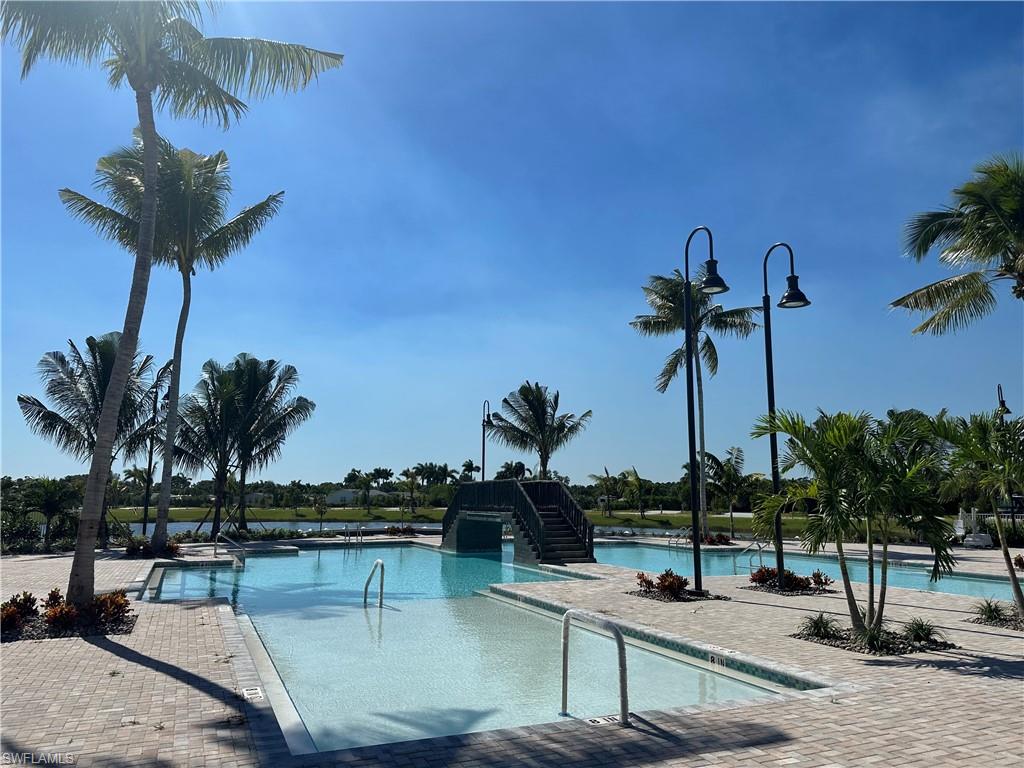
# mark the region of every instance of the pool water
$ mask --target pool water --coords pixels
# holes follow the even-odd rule
[[[316,747],[320,751],[559,721],[562,627],[558,619],[475,593],[493,583],[559,580],[563,577],[512,565],[510,552],[491,557],[446,554],[420,547],[396,546],[304,551],[295,556],[249,557],[244,569],[175,569],[165,572],[156,599],[225,596],[250,617]],[[771,691],[631,645],[627,650],[630,710],[662,709],[767,696]],[[570,637],[570,714],[575,717],[595,717],[619,712],[616,649],[610,638],[574,627]],[[363,585],[376,557],[386,562],[384,608],[374,605],[376,580],[371,588],[371,608],[363,608]]]
[[[930,570],[921,567],[896,566],[891,563],[888,572],[888,585],[896,587],[1004,600],[1013,600],[1009,580],[956,575],[946,576],[936,582],[930,581]],[[652,572],[660,572],[669,567],[683,576],[692,574],[693,566],[692,551],[684,547],[669,547],[631,543],[621,544],[595,544],[595,556],[598,562]],[[736,551],[717,551],[704,547],[701,552],[702,575],[707,576],[750,575],[750,552],[740,554]],[[786,553],[786,567],[801,575],[808,575],[818,568],[840,583],[841,577],[837,558]],[[847,559],[848,569],[852,582],[867,582],[867,563],[862,560]],[[763,555],[764,564],[774,567],[774,549],[766,549]],[[880,567],[875,565],[876,585],[880,577]],[[758,564],[756,553],[752,562]]]

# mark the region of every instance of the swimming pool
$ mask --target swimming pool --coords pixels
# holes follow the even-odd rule
[[[490,557],[447,554],[417,546],[394,545],[301,552],[298,556],[248,557],[244,569],[200,568],[166,570],[152,597],[159,600],[224,596],[250,618],[313,743],[319,751],[559,721],[561,670],[559,619],[477,593],[489,584],[557,580],[564,577],[510,564],[511,554]],[[662,709],[767,696],[772,690],[632,645],[627,651],[631,711]],[[573,717],[596,717],[618,712],[616,648],[609,638],[583,630],[571,632],[570,712]],[[383,559],[386,568],[384,608],[363,608],[363,586],[375,558]]]
[[[958,575],[947,576],[934,583],[929,580],[929,569],[911,566],[895,566],[890,562],[888,580],[889,586],[1003,600],[1013,600],[1009,580]],[[669,547],[631,543],[595,544],[595,556],[598,562],[652,572],[660,572],[669,567],[683,575],[691,574],[693,567],[692,551],[685,547]],[[704,576],[750,575],[750,553],[739,554],[737,550],[723,551],[703,548],[701,552],[702,572]],[[801,575],[808,575],[816,569],[821,570],[839,582],[841,578],[837,558],[785,553],[786,567]],[[867,582],[867,564],[864,560],[848,559],[848,568],[852,582]],[[766,565],[774,566],[774,550],[765,550],[763,560]],[[876,566],[876,584],[881,570]]]

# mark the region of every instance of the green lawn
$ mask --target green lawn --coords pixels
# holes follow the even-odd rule
[[[593,510],[586,513],[593,524],[598,526],[661,529],[668,530],[691,527],[692,519],[690,512],[672,514],[662,514],[650,513],[646,519],[642,519],[635,513],[612,512],[611,515],[605,515],[603,511]],[[805,517],[783,517],[783,536],[794,537],[801,533],[805,524]],[[713,532],[729,533],[730,528],[729,515],[708,515],[709,526]],[[750,534],[752,520],[748,517],[736,517],[734,523],[736,533]]]
[[[324,516],[324,522],[432,522],[440,522],[445,512],[444,508],[428,508],[418,507],[414,516],[394,509],[372,508],[370,514],[363,508],[330,508]],[[273,509],[255,508],[245,510],[248,521],[277,522],[298,522],[314,524],[319,523],[319,518],[312,508],[277,508]],[[199,522],[209,511],[205,508],[171,508],[169,515],[169,522]],[[142,508],[113,508],[109,513],[118,520],[125,523],[142,522]],[[149,518],[151,522],[155,519],[155,509],[151,508]]]

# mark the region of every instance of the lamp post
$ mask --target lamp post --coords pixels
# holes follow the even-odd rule
[[[694,365],[693,361],[694,347],[692,335],[692,286],[689,274],[689,248],[692,240],[697,233],[703,231],[707,236],[709,248],[709,257],[704,266],[705,276],[699,287],[700,292],[707,294],[719,294],[730,290],[718,273],[713,251],[713,237],[710,229],[705,226],[700,226],[692,230],[687,239],[684,252],[684,330],[686,340],[686,369],[688,460],[690,480],[689,485],[693,541],[694,579],[695,590],[699,592],[703,591],[701,570],[700,549],[701,528],[697,489],[698,478],[695,436],[694,397]]]
[[[768,413],[770,421],[774,421],[775,411],[775,398],[770,309],[771,301],[768,291],[767,265],[769,256],[778,248],[785,248],[789,255],[790,273],[787,279],[787,289],[777,306],[781,308],[799,308],[809,306],[810,302],[799,287],[798,277],[795,273],[793,249],[786,243],[780,242],[771,246],[766,253],[763,262],[763,278],[764,292],[762,305],[764,325]],[[780,505],[775,513],[774,532],[776,555],[777,585],[780,590],[784,589],[784,562],[782,528],[782,509]],[[771,477],[773,493],[777,495],[781,492],[778,464],[777,434],[772,430],[769,434],[771,458]]]
[[[486,466],[486,431],[489,426],[493,426],[493,422],[491,416],[489,400],[484,399],[482,409],[482,420],[481,425],[482,429],[481,444],[481,483],[486,479],[485,464]]]
[[[1006,404],[1001,384],[997,384],[997,397],[998,403],[997,412],[1001,427],[1005,422],[1005,416],[1012,413]]]

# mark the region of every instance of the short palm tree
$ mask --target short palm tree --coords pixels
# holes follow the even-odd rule
[[[973,414],[969,419],[941,416],[935,420],[935,431],[950,447],[949,464],[950,474],[942,489],[943,496],[948,499],[957,497],[967,487],[980,493],[983,501],[987,501],[993,513],[1000,548],[1009,577],[1018,614],[1024,619],[1024,595],[1009,552],[1007,538],[999,511],[999,504],[1016,493],[1024,492],[1024,418],[1006,420],[998,414]]]
[[[745,455],[742,447],[731,447],[726,452],[724,461],[715,459],[712,465],[710,474],[719,491],[727,498],[730,520],[730,537],[735,539],[734,511],[736,506],[744,497],[748,497],[752,491],[757,480],[763,477],[760,473],[744,474]]]
[[[641,519],[646,518],[646,507],[645,502],[651,482],[639,476],[635,466],[622,472],[619,477],[620,486],[626,499],[637,507],[638,513]]]
[[[404,479],[402,484],[409,495],[409,506],[410,514],[415,514],[415,496],[420,484],[420,477],[414,468],[406,468],[399,473],[399,476]]]
[[[570,442],[584,431],[593,413],[589,410],[577,416],[572,413],[559,414],[559,391],[549,396],[548,387],[527,381],[503,399],[501,404],[502,414],[492,413],[492,425],[487,428],[488,434],[502,444],[512,449],[537,453],[540,466],[539,479],[548,480],[548,464],[553,453]]]
[[[972,270],[927,285],[893,301],[892,306],[927,314],[926,318],[913,332],[939,335],[959,330],[993,311],[997,305],[996,282],[1011,280],[1011,292],[1018,300],[1024,300],[1024,161],[1018,154],[994,157],[978,166],[975,177],[953,191],[954,203],[950,206],[919,214],[910,220],[906,229],[906,254],[917,261],[922,261],[933,248],[940,248],[939,261],[947,267]]]
[[[44,549],[48,552],[51,542],[51,530],[52,522],[68,515],[73,506],[79,502],[80,495],[75,487],[66,481],[53,478],[43,478],[34,480],[28,490],[29,501],[44,518],[45,522],[44,531]]]
[[[279,457],[289,435],[312,415],[316,404],[303,396],[292,396],[298,381],[298,372],[293,366],[283,364],[276,360],[262,360],[241,352],[226,369],[234,378],[237,415],[233,421],[237,434],[234,442],[238,475],[238,528],[246,529],[246,484],[249,473],[263,469]]]
[[[177,148],[163,138],[159,138],[159,195],[153,253],[155,263],[176,269],[182,281],[182,300],[176,332],[164,432],[163,456],[172,456],[176,436],[182,353],[192,294],[191,279],[198,268],[214,269],[246,246],[280,209],[284,193],[278,191],[228,219],[227,213],[231,187],[228,159],[223,151],[208,156]],[[89,223],[102,235],[118,242],[130,252],[134,251],[142,211],[144,182],[143,147],[138,135],[133,146],[123,148],[102,159],[98,165],[96,185],[110,200],[111,206],[104,205],[70,189],[60,190],[61,199],[71,214]],[[159,551],[166,543],[173,461],[164,461],[156,523],[153,534],[153,547]]]
[[[611,475],[605,466],[603,474],[593,474],[589,475],[589,479],[597,486],[599,497],[604,499],[604,507],[606,515],[610,515],[611,509],[611,503],[614,497],[616,500],[620,494],[621,481],[619,477]]]
[[[67,597],[75,605],[83,607],[94,595],[94,547],[117,430],[120,405],[128,384],[144,311],[152,262],[157,210],[158,142],[153,106],[166,110],[174,117],[211,121],[225,128],[243,115],[248,106],[234,93],[245,92],[248,98],[259,98],[275,92],[302,90],[322,72],[340,66],[343,56],[302,46],[252,38],[207,38],[201,33],[202,9],[199,3],[186,0],[160,0],[121,2],[38,2],[7,0],[0,8],[0,35],[22,47],[22,78],[28,74],[38,60],[46,58],[65,63],[100,64],[107,72],[109,84],[116,89],[127,83],[134,93],[143,148],[144,190],[135,252],[135,264],[121,342],[125,351],[112,372],[91,461]]]
[[[63,451],[82,461],[88,461],[94,455],[104,399],[112,377],[122,340],[121,333],[112,332],[99,337],[87,337],[84,354],[70,339],[68,356],[58,351],[48,352],[39,360],[39,371],[51,408],[36,397],[22,394],[16,400],[31,431],[53,442]],[[117,458],[127,461],[138,455],[145,445],[150,429],[147,406],[153,392],[163,386],[164,368],[154,377],[152,356],[140,359],[134,354],[125,393],[122,401],[110,464]],[[106,485],[102,499],[100,519],[97,523],[104,545],[106,537],[105,513],[108,489]],[[107,478],[109,484],[111,473],[108,465]]]
[[[229,476],[235,466],[238,410],[237,406],[236,377],[213,359],[204,364],[201,378],[192,393],[183,398],[179,408],[181,422],[175,449],[175,459],[186,471],[195,473],[205,469],[212,473],[214,490],[214,512],[211,535],[215,539],[220,532],[222,513],[225,503]]]
[[[462,464],[462,469],[459,480],[463,482],[472,482],[474,473],[481,471],[481,467],[475,463],[474,459],[467,459]]]
[[[760,310],[756,306],[727,309],[713,302],[713,297],[698,289],[704,273],[699,271],[691,286],[692,308],[692,346],[694,350],[695,378],[697,402],[700,464],[700,500],[702,533],[707,534],[707,471],[705,441],[705,422],[702,369],[706,366],[709,376],[716,375],[719,363],[718,352],[711,334],[729,335],[741,338],[749,337],[759,325],[753,320]],[[637,315],[629,325],[644,336],[682,335],[685,331],[685,279],[677,268],[670,276],[652,275],[643,290],[653,314]],[[684,338],[680,346],[669,354],[656,380],[656,389],[663,394],[685,365],[688,341]]]
[[[505,461],[499,469],[494,478],[496,480],[502,480],[513,479],[522,481],[528,476],[532,476],[532,470],[521,461]]]

